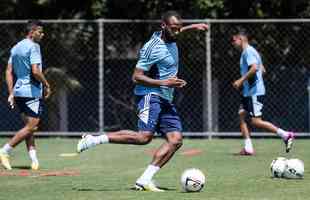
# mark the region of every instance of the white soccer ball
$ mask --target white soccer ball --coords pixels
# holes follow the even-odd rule
[[[290,179],[298,179],[303,178],[304,174],[304,165],[303,161],[300,160],[295,158],[296,159],[291,159],[287,160],[287,166],[284,172],[283,177]]]
[[[270,166],[272,177],[278,178],[282,178],[287,167],[287,159],[283,157],[279,157],[277,158],[272,161]]]
[[[191,168],[192,169],[187,169],[182,173],[181,180],[182,190],[185,192],[197,192],[201,191],[205,184],[206,180],[205,176],[199,169]]]

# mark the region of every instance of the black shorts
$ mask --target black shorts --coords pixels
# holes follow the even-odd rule
[[[261,117],[262,115],[262,113],[264,101],[265,96],[264,95],[260,96],[257,96],[241,97],[241,102],[239,110],[240,113],[243,110],[247,111],[251,117]]]
[[[44,107],[43,102],[44,101],[40,98],[19,97],[18,97],[15,97],[15,102],[17,106],[21,113],[23,113],[27,116],[33,117],[36,118],[40,118],[43,112]]]

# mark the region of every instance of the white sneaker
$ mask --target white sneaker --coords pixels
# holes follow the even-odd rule
[[[78,142],[77,147],[77,152],[80,153],[90,148],[91,147],[97,146],[96,145],[94,141],[94,136],[86,134],[85,133],[82,137],[82,139]]]
[[[1,151],[0,152],[0,160],[3,167],[8,170],[12,170],[12,168],[10,164],[9,156],[10,155],[5,153]]]
[[[153,181],[152,181],[147,184],[135,183],[135,190],[140,191],[144,191],[159,192],[165,192],[165,190],[159,188],[155,185]]]
[[[286,153],[289,153],[292,148],[294,139],[295,139],[295,133],[291,132],[289,132],[288,135],[284,140],[284,141],[286,148]]]
[[[31,165],[31,169],[37,171],[35,170],[39,170],[39,162],[32,162]]]

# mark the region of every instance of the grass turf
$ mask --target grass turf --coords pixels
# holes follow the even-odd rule
[[[69,199],[80,200],[84,199],[91,200],[101,199],[106,200],[138,200],[142,199],[153,200],[169,200],[173,199],[190,200],[206,199],[211,200],[287,200],[301,200],[310,199],[310,183],[308,167],[310,163],[308,144],[310,140],[296,140],[292,153],[284,154],[284,145],[280,139],[259,139],[253,140],[257,155],[253,157],[232,155],[240,150],[242,141],[238,139],[215,139],[211,140],[201,139],[185,139],[183,147],[176,154],[170,162],[155,176],[155,180],[163,187],[168,188],[168,192],[162,193],[138,192],[131,189],[135,181],[141,174],[152,158],[146,153],[162,144],[162,139],[155,139],[151,144],[144,146],[120,145],[109,144],[98,146],[77,156],[69,157],[60,157],[60,153],[71,153],[75,151],[77,139],[53,138],[37,139],[38,155],[40,162],[41,170],[37,172],[31,172],[28,168],[30,162],[24,144],[20,144],[14,151],[11,157],[12,170],[9,176],[4,169],[0,168],[0,199],[9,200],[43,200]],[[305,179],[299,180],[271,179],[270,164],[273,159],[280,156],[291,158],[301,158],[305,164]],[[207,175],[207,183],[201,193],[183,193],[180,189],[179,181],[182,171],[192,167],[199,168]],[[185,151],[193,149],[201,150],[201,154],[190,156],[181,154]],[[64,176],[66,172],[74,171],[74,176]],[[6,143],[8,138],[0,138],[0,144]],[[45,177],[41,174],[50,174]]]

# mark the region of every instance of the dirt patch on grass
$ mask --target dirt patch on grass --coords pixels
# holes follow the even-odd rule
[[[11,176],[30,177],[34,177],[53,176],[79,176],[80,174],[80,172],[75,170],[54,170],[56,171],[48,170],[40,170],[36,171],[26,170],[19,170],[5,171],[1,170],[0,173],[0,177],[3,176]]]

